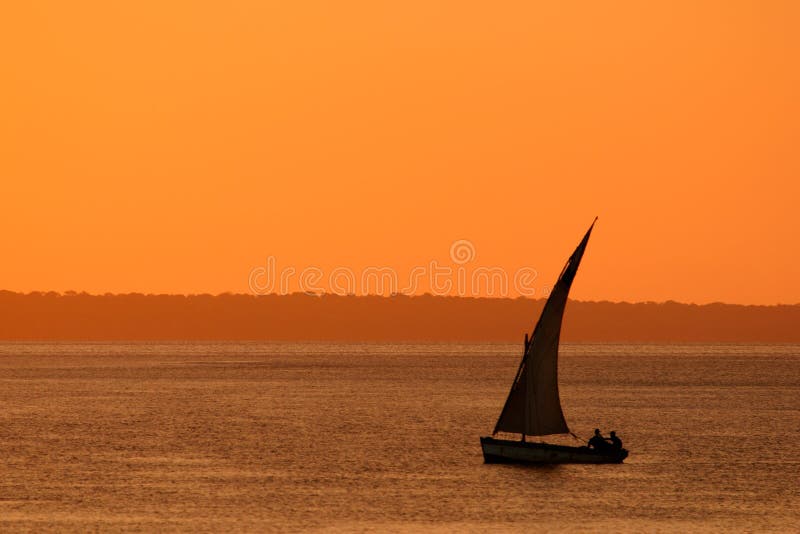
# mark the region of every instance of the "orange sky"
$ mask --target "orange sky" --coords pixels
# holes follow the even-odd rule
[[[542,285],[549,285],[595,215],[601,216],[572,295],[578,299],[713,301],[768,304],[800,302],[799,234],[800,120],[800,2],[692,1],[680,2],[478,2],[177,2],[6,2],[0,10],[0,192],[2,196],[0,288],[15,290],[186,292],[248,291],[248,273],[272,254],[280,267],[389,265],[403,272],[434,259],[445,262],[452,241],[468,238],[478,250],[474,265],[537,268]]]

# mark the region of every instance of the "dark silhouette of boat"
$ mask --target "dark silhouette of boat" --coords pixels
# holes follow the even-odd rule
[[[596,219],[566,263],[545,305],[531,337],[526,334],[523,357],[504,406],[491,437],[480,437],[485,463],[620,463],[629,455],[626,449],[609,445],[605,447],[571,446],[526,441],[526,436],[542,436],[571,433],[564,417],[559,397],[557,373],[559,339],[563,315],[569,292],[595,223]],[[521,440],[495,439],[498,432],[521,434]]]

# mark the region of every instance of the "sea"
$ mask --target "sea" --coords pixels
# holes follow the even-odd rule
[[[797,532],[800,527],[800,345],[684,344],[562,344],[559,366],[561,401],[570,429],[583,440],[596,428],[617,432],[631,454],[622,465],[561,465],[540,467],[484,464],[478,437],[491,434],[522,355],[522,344],[72,343],[0,343],[0,531],[5,532],[196,532],[685,532]],[[577,438],[556,435],[552,442],[578,443]]]

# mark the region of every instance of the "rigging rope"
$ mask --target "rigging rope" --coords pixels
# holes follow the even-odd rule
[[[586,443],[588,441],[582,438],[581,438],[571,431],[568,433],[574,438],[582,443]]]

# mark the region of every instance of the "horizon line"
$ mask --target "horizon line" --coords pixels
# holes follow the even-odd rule
[[[147,293],[135,291],[117,293],[109,292],[103,293],[69,290],[64,291],[46,290],[32,290],[27,292],[4,289],[0,289],[0,295],[8,293],[23,296],[75,297],[79,296],[101,298],[131,296],[154,297],[182,297],[186,298],[197,297],[244,297],[257,298],[280,297],[304,297],[377,298],[387,299],[398,298],[431,298],[469,300],[480,300],[503,301],[526,300],[533,302],[546,300],[547,296],[531,297],[521,295],[514,297],[507,296],[499,297],[487,296],[435,295],[429,292],[418,294],[395,293],[390,295],[372,294],[341,294],[327,291],[319,292],[303,292],[256,294],[244,292],[240,293],[228,291],[217,293]],[[570,302],[620,304],[639,305],[643,304],[656,305],[675,304],[685,306],[710,306],[715,305],[753,307],[791,307],[800,306],[800,302],[790,303],[757,304],[716,301],[702,302],[686,302],[669,299],[664,301],[646,300],[635,301],[599,299],[582,299],[568,298]]]

